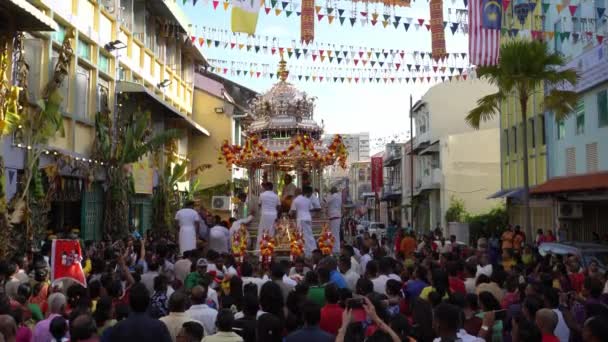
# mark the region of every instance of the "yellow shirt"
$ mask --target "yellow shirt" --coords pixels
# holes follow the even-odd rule
[[[426,286],[428,287],[423,288],[419,296],[421,298],[428,301],[428,298],[431,292],[436,292],[436,290],[435,288],[431,286]],[[445,293],[443,299],[449,299],[449,297],[447,293]]]

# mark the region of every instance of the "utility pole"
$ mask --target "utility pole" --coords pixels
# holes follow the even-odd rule
[[[413,114],[413,99],[410,93],[410,224],[413,229],[414,225],[414,209],[413,205],[414,189],[414,150],[413,146],[414,140]]]

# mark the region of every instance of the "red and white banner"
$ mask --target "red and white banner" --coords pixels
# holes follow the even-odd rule
[[[77,282],[86,288],[86,278],[81,264],[82,258],[82,253],[80,244],[78,240],[53,240],[52,243],[51,266],[51,284],[52,282],[64,279],[70,279]]]
[[[382,192],[383,182],[383,156],[377,157],[371,157],[371,182],[372,192],[378,194]]]

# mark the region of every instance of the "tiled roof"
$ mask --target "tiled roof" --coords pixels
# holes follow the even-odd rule
[[[551,179],[546,182],[535,187],[530,190],[530,194],[545,194],[561,192],[576,192],[596,190],[608,190],[608,172],[596,172],[598,173],[593,173],[581,175],[558,177]]]

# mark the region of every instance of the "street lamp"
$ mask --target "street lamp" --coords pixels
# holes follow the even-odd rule
[[[115,51],[117,50],[121,50],[127,47],[127,45],[123,42],[119,40],[114,40],[104,45],[104,49],[109,52]]]
[[[166,88],[170,85],[172,81],[169,79],[165,79],[156,85],[158,86],[156,87],[161,88]]]

